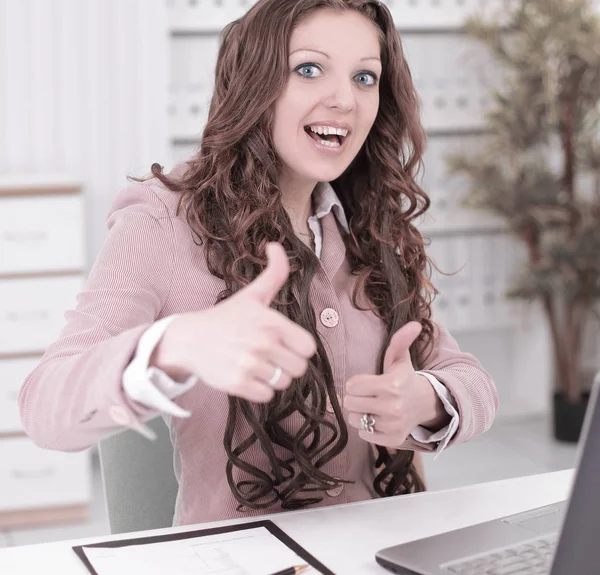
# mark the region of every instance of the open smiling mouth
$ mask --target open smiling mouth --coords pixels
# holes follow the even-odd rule
[[[345,129],[334,128],[330,127],[325,127],[305,126],[304,130],[311,139],[316,144],[318,148],[324,151],[340,151],[343,147],[348,137],[349,131]]]

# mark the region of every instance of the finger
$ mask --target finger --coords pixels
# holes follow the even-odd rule
[[[364,440],[377,445],[399,448],[405,443],[408,434],[391,428],[388,431],[388,421],[384,418],[375,418],[374,432],[370,433],[363,430],[360,421],[362,414],[351,413],[348,418],[348,424],[359,431],[359,436]]]
[[[308,331],[280,313],[274,310],[270,310],[270,313],[266,321],[283,344],[292,352],[301,357],[308,358],[312,357],[317,351],[317,346],[314,337]]]
[[[393,392],[393,384],[390,377],[383,377],[379,375],[361,375],[350,378],[346,383],[346,394],[361,397],[376,397]]]
[[[294,378],[301,377],[306,372],[308,364],[307,359],[290,350],[282,344],[274,346],[268,353],[268,359],[272,365],[281,367],[284,372]]]
[[[384,401],[380,398],[374,397],[362,397],[345,394],[343,401],[343,406],[346,411],[362,414],[369,413],[375,416],[382,416],[389,413],[389,409],[388,407],[389,401]]]
[[[274,396],[275,390],[264,383],[255,379],[250,379],[237,389],[230,391],[229,394],[250,401],[260,403],[268,403]]]
[[[391,340],[385,355],[383,370],[385,374],[392,365],[399,362],[411,362],[410,353],[410,347],[420,334],[422,327],[419,322],[414,321],[406,324],[395,333]]]
[[[359,430],[363,430],[361,420],[364,414],[368,414],[374,417],[375,421],[374,427],[374,433],[377,433],[385,435],[392,435],[396,437],[403,432],[405,427],[403,424],[392,418],[375,414],[371,412],[366,411],[357,413],[353,412],[348,414],[348,424],[352,427]]]
[[[406,441],[407,437],[390,435],[388,434],[375,431],[375,432],[371,434],[360,429],[359,434],[360,438],[372,444],[391,448],[400,449]]]
[[[375,416],[376,425],[380,417],[377,416],[368,412],[363,412],[357,413],[353,412],[348,414],[347,420],[349,425],[355,429],[362,430],[361,419],[365,413]]]
[[[248,380],[255,380],[259,381],[264,385],[277,389],[285,389],[291,384],[291,376],[282,370],[274,384],[269,382],[273,380],[279,366],[275,366],[269,361],[265,359],[255,352],[243,352],[238,354],[237,361],[240,377],[239,381],[244,383]]]
[[[292,376],[284,369],[281,366],[265,361],[258,367],[253,375],[254,379],[276,390],[282,390],[288,388],[292,381]],[[279,375],[274,383],[272,383],[273,380],[278,373]],[[279,373],[278,368],[282,371]]]
[[[283,247],[279,244],[275,242],[270,242],[266,248],[268,260],[267,267],[247,286],[238,292],[237,297],[249,297],[258,301],[265,306],[269,306],[288,278],[290,269],[289,261],[286,253]]]

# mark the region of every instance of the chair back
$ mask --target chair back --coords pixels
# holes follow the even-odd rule
[[[156,441],[150,441],[133,430],[127,430],[110,437],[100,442],[99,449],[102,475],[108,516],[112,534],[161,528],[172,526],[178,486],[173,467],[173,450],[168,428],[161,416],[157,417],[146,423],[156,434]]]

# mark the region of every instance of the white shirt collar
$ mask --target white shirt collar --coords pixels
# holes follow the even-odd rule
[[[345,213],[341,202],[335,191],[329,182],[319,182],[313,191],[315,214],[308,219],[308,224],[314,235],[315,245],[315,253],[320,259],[322,248],[322,242],[323,238],[320,220],[333,211],[335,217],[346,233],[349,233],[349,227]]]
[[[319,220],[327,215],[333,210],[335,216],[338,222],[347,233],[349,233],[349,227],[345,213],[341,202],[335,191],[329,182],[319,182],[313,192],[314,199],[315,215],[309,218],[309,222],[315,219]]]

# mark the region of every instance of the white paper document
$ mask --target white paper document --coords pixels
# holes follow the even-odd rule
[[[294,566],[307,563],[284,543],[263,526],[256,528],[188,538],[110,548],[102,547],[82,547],[85,553],[98,575],[130,575],[134,573],[142,573],[146,575],[247,575],[267,575]],[[316,569],[310,568],[302,573],[307,575],[319,573]]]

